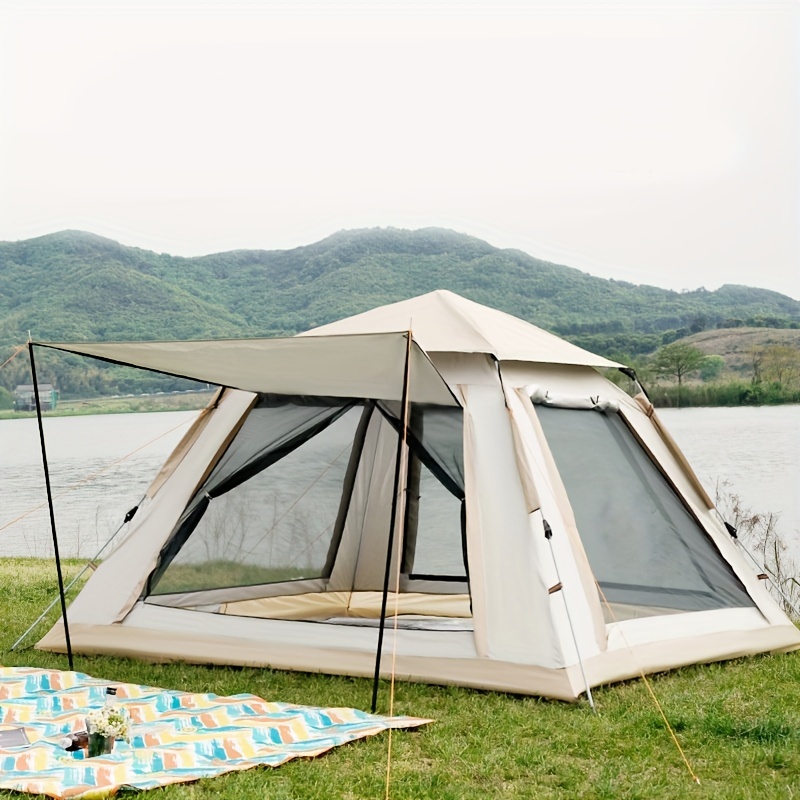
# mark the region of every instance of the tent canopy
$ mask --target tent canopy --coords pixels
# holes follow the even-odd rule
[[[408,332],[387,333],[241,340],[95,343],[63,343],[35,342],[36,345],[97,358],[109,362],[136,367],[246,391],[287,395],[306,395],[361,398],[394,401],[402,399],[403,369]],[[412,340],[409,385],[414,402],[450,406],[458,405],[451,391],[422,349]]]
[[[336,334],[354,334],[411,329],[415,339],[426,352],[475,353],[489,354],[501,361],[518,361],[618,369],[622,365],[578,347],[519,318],[469,300],[447,290],[437,290],[424,295],[378,308],[302,333],[299,337],[313,337]]]

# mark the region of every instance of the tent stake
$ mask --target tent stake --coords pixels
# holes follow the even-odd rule
[[[33,342],[29,341],[28,346],[37,416],[44,473],[53,541],[61,605],[68,659],[69,670],[73,672],[73,657],[68,622],[64,584],[58,545],[52,494],[46,450],[42,416],[33,349]]]
[[[411,330],[408,331],[401,404],[402,424],[401,433],[398,437],[396,456],[393,494],[391,508],[382,596],[381,610],[374,676],[371,709],[372,713],[376,713],[381,660],[385,626],[389,584],[394,540],[394,532],[397,513],[398,493],[403,449],[407,440],[408,417],[407,413],[411,347]],[[400,569],[399,562],[396,567]]]
[[[585,684],[588,702],[593,712],[597,713],[589,683],[586,675],[584,666],[566,598],[563,594],[563,587],[558,567],[552,540],[552,530],[546,519],[543,519],[543,524],[545,537],[548,541],[555,570],[557,579],[557,585],[562,586],[561,591],[568,620],[582,676]]]

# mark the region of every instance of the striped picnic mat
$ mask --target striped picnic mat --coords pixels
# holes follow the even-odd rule
[[[23,728],[29,744],[14,746],[0,744],[0,788],[47,795],[55,798],[102,797],[113,795],[120,788],[148,789],[173,783],[185,782],[261,765],[277,766],[295,757],[314,757],[336,746],[392,728],[409,728],[430,721],[408,717],[381,717],[350,708],[320,708],[272,702],[247,694],[225,697],[212,694],[196,694],[100,680],[81,673],[41,669],[0,667],[0,732]],[[128,711],[132,724],[131,743],[117,742],[112,754],[89,759],[84,751],[66,752],[57,742],[66,735],[85,728],[85,713],[103,705],[108,685],[116,686],[119,704]]]

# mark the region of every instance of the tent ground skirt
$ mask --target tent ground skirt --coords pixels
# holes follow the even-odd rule
[[[81,653],[126,656],[154,662],[183,661],[202,664],[231,664],[365,677],[373,675],[376,630],[360,628],[347,631],[352,644],[351,648],[320,644],[317,638],[304,642],[301,636],[272,639],[261,648],[254,646],[253,639],[212,635],[204,631],[154,630],[125,625],[77,625],[71,627],[73,649]],[[470,687],[574,701],[586,690],[578,665],[552,669],[479,657],[470,650],[470,632],[441,632],[398,631],[398,637],[419,651],[414,655],[399,653],[396,662],[396,679]],[[696,663],[719,661],[767,651],[789,651],[797,648],[797,630],[792,624],[725,630],[703,635],[669,639],[607,651],[586,659],[584,665],[591,687]],[[41,649],[62,652],[66,649],[62,626],[59,622],[37,646]],[[387,626],[387,644],[384,650],[381,675],[390,677],[393,630]],[[421,651],[427,635],[452,655]],[[341,634],[340,626],[318,626],[334,628]],[[287,623],[301,626],[315,623]]]

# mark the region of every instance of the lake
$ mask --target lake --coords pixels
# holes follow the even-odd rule
[[[127,511],[138,503],[160,466],[188,428],[197,411],[45,418],[44,424],[61,554],[65,556],[93,557],[120,525]],[[779,529],[790,543],[795,557],[800,553],[800,405],[774,407],[665,409],[658,412],[713,498],[717,481],[723,481],[754,511],[780,513]],[[53,553],[36,419],[0,420],[0,555],[47,556]]]
[[[126,512],[137,504],[160,467],[197,415],[197,411],[183,411],[44,418],[44,426],[60,549],[62,556],[92,557],[123,521]],[[52,543],[37,421],[31,418],[0,421],[0,555],[41,556],[52,554]]]
[[[794,547],[795,553],[800,553],[800,404],[765,407],[662,409],[657,413],[678,443],[712,498],[718,481],[730,482],[729,489],[739,495],[746,506],[760,513],[780,513],[779,529]]]

